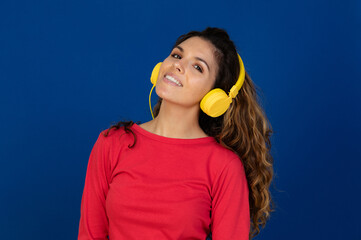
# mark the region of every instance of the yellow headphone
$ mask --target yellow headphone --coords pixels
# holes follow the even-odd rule
[[[237,53],[240,66],[240,73],[238,79],[236,83],[230,90],[229,95],[226,94],[222,89],[218,88],[213,89],[206,94],[202,99],[200,103],[200,107],[204,113],[206,113],[208,116],[215,117],[221,116],[228,109],[233,98],[235,98],[242,86],[244,82],[245,78],[245,70],[243,62],[239,54]],[[151,94],[153,89],[156,85],[156,83],[159,73],[160,67],[163,62],[159,62],[154,68],[151,75],[151,81],[153,85],[149,95],[149,100],[150,110],[154,120],[151,104]]]

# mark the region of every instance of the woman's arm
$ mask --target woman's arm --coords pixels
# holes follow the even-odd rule
[[[78,240],[106,240],[108,235],[108,219],[106,213],[105,204],[110,178],[110,171],[109,148],[108,143],[103,139],[105,138],[101,133],[93,147],[89,158],[81,204],[81,213],[79,225]]]
[[[212,208],[211,219],[212,227],[211,225],[212,239],[215,240],[223,240],[227,239],[238,240],[249,240],[250,223],[249,192],[246,176],[243,165],[240,159],[237,158],[228,163],[222,171],[215,181],[212,193]]]

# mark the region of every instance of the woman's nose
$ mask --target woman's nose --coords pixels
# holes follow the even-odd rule
[[[184,63],[182,62],[180,61],[182,60],[179,60],[174,62],[174,66],[177,70],[178,72],[183,73],[184,71],[184,66],[183,68]]]

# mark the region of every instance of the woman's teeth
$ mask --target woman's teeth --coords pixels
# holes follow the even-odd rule
[[[176,83],[178,86],[182,86],[182,84],[174,78],[172,76],[166,75],[166,78],[172,82]]]

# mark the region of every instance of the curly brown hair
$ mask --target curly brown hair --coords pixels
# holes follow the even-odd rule
[[[264,228],[266,223],[270,217],[270,213],[274,211],[274,203],[269,189],[273,178],[273,159],[270,153],[271,147],[271,143],[270,139],[272,132],[271,126],[266,116],[264,111],[260,105],[255,85],[246,71],[244,83],[238,94],[233,100],[228,110],[222,115],[216,118],[210,117],[200,110],[199,121],[199,125],[206,134],[215,138],[217,142],[226,148],[231,150],[237,154],[242,162],[245,169],[249,190],[249,197],[251,224],[251,230],[249,234],[249,239],[251,239],[260,233],[260,227]],[[216,48],[215,54],[219,68],[215,83],[213,88],[220,88],[228,92],[237,81],[240,70],[236,47],[224,29],[209,27],[202,31],[192,31],[179,37],[173,46],[173,48],[191,37],[199,37],[211,42]],[[119,128],[123,125],[126,132],[132,132],[129,127],[134,123],[131,121],[121,121],[110,127],[105,135],[106,136],[112,128]],[[157,103],[154,107],[154,118],[158,115],[162,101],[160,97]],[[134,146],[136,139],[134,134],[134,144],[130,147]]]

